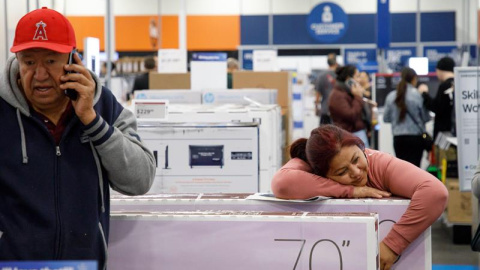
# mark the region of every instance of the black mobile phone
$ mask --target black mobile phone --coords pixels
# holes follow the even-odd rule
[[[356,82],[352,79],[348,79],[346,83],[348,87],[349,85],[350,89],[355,83]]]
[[[76,100],[78,96],[78,92],[76,90],[72,89],[65,89],[64,91],[65,95],[71,99],[72,100]],[[68,63],[69,65],[73,63],[74,55],[76,53],[76,49],[73,49],[70,53]],[[72,71],[68,71],[65,73],[73,73]]]

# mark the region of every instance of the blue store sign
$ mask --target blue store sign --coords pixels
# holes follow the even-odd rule
[[[320,42],[326,43],[330,43],[334,42],[343,37],[347,30],[348,26],[348,17],[341,7],[336,4],[329,2],[325,2],[314,7],[307,18],[307,26],[309,34],[316,40]]]
[[[253,50],[243,50],[242,55],[242,69],[245,70],[253,70]]]
[[[376,59],[376,49],[370,49],[345,49],[344,61],[345,65],[353,65],[357,67],[361,71],[365,71],[369,73],[373,73],[378,72],[378,63]]]
[[[458,48],[455,46],[425,46],[423,52],[425,57],[427,57],[429,61],[429,72],[435,72],[436,70],[436,65],[438,61],[442,58],[446,56],[450,57],[457,62],[459,62],[457,60],[461,58],[460,52]]]

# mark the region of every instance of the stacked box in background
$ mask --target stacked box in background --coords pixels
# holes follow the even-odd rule
[[[459,189],[459,183],[458,178],[446,178],[446,184],[449,196],[447,207],[447,218],[448,222],[460,224],[467,225],[472,223],[472,213],[471,196],[471,192],[461,192]]]
[[[215,123],[249,123],[256,122],[259,126],[259,182],[259,190],[252,192],[271,192],[271,180],[273,176],[282,164],[282,147],[284,143],[282,136],[281,116],[280,107],[277,105],[253,105],[217,104],[208,105],[202,104],[171,104],[169,106],[167,119],[161,123],[195,123],[202,126],[215,125]],[[182,96],[176,92],[190,92],[187,90],[172,90],[152,91],[150,94],[149,91],[135,93],[140,96],[144,94],[150,97],[162,97],[168,96],[175,99],[181,99]],[[273,92],[268,95],[275,95],[276,90],[265,91],[265,93]],[[193,91],[189,91],[200,94],[202,92]],[[169,92],[162,95],[162,91]],[[199,192],[213,192],[204,190]],[[230,192],[242,192],[241,190]],[[176,152],[178,155],[183,153]]]
[[[283,163],[286,163],[290,159],[288,152],[287,146],[292,143],[292,137],[293,125],[291,104],[292,96],[292,72],[283,71],[281,72],[262,72],[242,71],[233,72],[233,88],[236,89],[246,88],[273,89],[277,89],[278,91],[277,101],[281,108],[284,119],[283,123],[285,125],[283,129],[285,133],[283,137],[285,138],[285,147],[283,151]]]

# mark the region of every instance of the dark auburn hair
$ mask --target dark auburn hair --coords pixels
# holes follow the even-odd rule
[[[405,100],[406,98],[407,83],[412,83],[412,82],[417,76],[416,72],[412,68],[406,67],[404,67],[401,72],[401,79],[397,86],[397,91],[395,101],[396,106],[400,109],[400,111],[399,118],[400,122],[404,120],[406,116],[407,109]]]
[[[334,125],[324,125],[312,130],[309,139],[303,138],[297,139],[290,147],[290,156],[293,158],[299,158],[310,164],[315,174],[325,177],[329,169],[331,160],[339,153],[342,147],[347,146],[357,146],[363,151],[365,148],[363,141],[356,136],[341,128]]]
[[[344,82],[346,81],[348,77],[353,78],[354,75],[357,69],[354,65],[345,65],[347,66],[343,66],[336,69],[335,73],[337,74],[337,78],[335,78],[339,81]]]

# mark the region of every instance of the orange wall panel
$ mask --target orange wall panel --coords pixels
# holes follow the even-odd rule
[[[100,42],[100,50],[104,50],[105,38],[104,23],[104,16],[66,16],[71,23],[75,31],[77,47],[78,51],[83,51],[83,41],[85,37],[94,37],[99,38]]]
[[[158,27],[158,16],[116,16],[115,19],[116,51],[155,51],[160,48],[178,48],[178,16],[161,16],[160,35],[161,39],[150,37],[150,24],[153,23]]]
[[[157,21],[157,16],[115,16],[115,36],[116,42],[115,46],[117,51],[154,51],[158,49],[158,44],[150,42],[149,27],[151,19],[155,22]]]
[[[240,16],[187,16],[187,50],[236,50],[240,43]]]
[[[170,16],[161,16],[160,37],[156,44],[150,39],[149,26],[152,20],[158,23],[158,16],[115,16],[115,47],[117,51],[155,51],[160,48],[170,48],[175,49],[179,47],[179,33],[178,16],[174,15]],[[240,43],[240,16],[187,16],[187,50],[236,50]],[[83,39],[86,37],[96,37],[100,39],[100,50],[105,51],[105,41],[104,16],[68,16],[75,30],[77,41],[77,46],[80,51],[83,51]]]
[[[178,16],[162,16],[161,19],[161,47],[167,49],[178,49],[179,47],[179,33]]]

